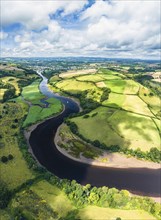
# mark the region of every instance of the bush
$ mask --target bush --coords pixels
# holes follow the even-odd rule
[[[12,194],[11,193],[8,189],[5,183],[1,181],[0,182],[0,209],[2,209],[6,208],[10,200]]]
[[[14,158],[13,155],[9,154],[8,156],[8,160],[12,160]]]
[[[8,159],[6,156],[2,156],[1,159],[2,162],[5,163],[9,160]]]

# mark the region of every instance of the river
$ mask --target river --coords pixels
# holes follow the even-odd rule
[[[41,165],[43,165],[49,171],[60,178],[65,178],[70,180],[74,179],[78,182],[84,185],[89,183],[93,186],[103,186],[114,187],[120,189],[126,189],[133,193],[140,195],[155,197],[161,197],[161,169],[135,168],[121,168],[99,167],[78,162],[72,160],[66,157],[59,152],[56,147],[53,141],[55,135],[58,127],[61,125],[65,117],[69,116],[69,114],[79,112],[79,107],[76,102],[69,98],[58,96],[60,95],[55,94],[48,89],[47,84],[48,80],[39,72],[38,73],[43,79],[40,85],[40,89],[43,94],[48,97],[54,97],[59,99],[63,103],[65,110],[61,114],[38,125],[32,132],[30,136],[29,141],[30,145],[35,156]]]

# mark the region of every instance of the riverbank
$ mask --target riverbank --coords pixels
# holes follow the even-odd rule
[[[132,157],[128,157],[119,153],[109,153],[109,152],[104,150],[102,155],[99,156],[95,159],[93,159],[87,158],[81,155],[80,156],[79,158],[72,156],[74,155],[69,154],[69,151],[65,149],[60,147],[57,142],[61,142],[61,138],[59,134],[60,129],[62,125],[57,129],[57,130],[56,134],[54,138],[54,142],[59,152],[60,152],[65,156],[75,161],[82,163],[88,164],[94,166],[106,167],[117,168],[143,168],[156,169],[160,169],[161,167],[159,163],[156,163],[148,161],[139,160],[136,158]]]

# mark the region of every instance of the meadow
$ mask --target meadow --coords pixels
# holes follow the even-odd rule
[[[0,127],[1,125],[0,136],[1,180],[0,191],[2,196],[0,202],[1,207],[0,214],[2,220],[17,219],[47,219],[52,220],[75,219],[103,219],[112,219],[116,220],[119,216],[122,219],[159,219],[159,213],[160,205],[147,199],[132,198],[126,190],[119,191],[117,189],[105,187],[100,188],[92,187],[88,183],[85,187],[80,185],[75,181],[61,180],[37,165],[29,153],[27,145],[23,140],[23,130],[28,126],[52,116],[62,111],[62,105],[57,99],[51,98],[47,99],[39,92],[39,85],[40,81],[36,80],[31,84],[27,86],[23,86],[22,93],[19,97],[7,101],[0,105]],[[69,119],[77,124],[80,133],[92,140],[98,140],[108,145],[121,144],[123,147],[130,143],[130,147],[135,149],[136,145],[143,150],[149,150],[153,145],[157,145],[159,138],[158,133],[160,120],[146,110],[147,104],[141,104],[144,115],[140,115],[133,106],[131,110],[135,113],[120,108],[126,108],[129,104],[127,97],[128,95],[124,93],[118,94],[111,92],[108,99],[101,103],[100,98],[104,92],[102,88],[98,87],[96,83],[100,81],[105,82],[108,80],[123,80],[122,74],[108,70],[100,70],[96,73],[93,69],[90,76],[88,71],[84,71],[77,73],[77,78],[69,78],[75,76],[73,72],[66,75],[60,75],[64,78],[61,82],[59,76],[54,76],[51,82],[57,85],[61,90],[74,92],[75,94],[83,92],[85,93],[84,99],[87,98],[99,103],[100,106],[87,112],[80,113],[79,117],[74,117]],[[64,124],[64,128],[60,131],[65,144],[71,140],[70,150],[75,156],[79,156],[84,153],[84,156],[94,158],[103,151],[99,149],[94,150],[82,140],[72,133],[68,126]],[[18,94],[18,80],[14,78],[12,74],[3,79],[7,82],[12,82]],[[27,80],[23,70],[14,69]],[[129,91],[136,91],[135,86]],[[138,140],[145,146],[138,145]],[[48,105],[41,102],[42,98]],[[2,198],[8,203],[3,203]],[[15,67],[11,67],[11,71]],[[154,213],[153,217],[150,213]]]
[[[29,170],[26,162],[24,159],[19,147],[19,145],[17,137],[20,131],[20,127],[22,122],[22,120],[27,113],[28,108],[26,104],[24,103],[20,104],[14,103],[8,103],[10,102],[3,104],[0,105],[0,114],[2,118],[1,117],[0,125],[2,129],[1,128],[0,135],[1,136],[0,143],[0,157],[2,161],[2,157],[9,157],[9,155],[12,155],[11,159],[4,162],[1,161],[1,177],[3,181],[7,184],[8,188],[13,189],[19,186],[23,183],[30,179],[34,178],[34,177],[33,173]]]
[[[36,80],[38,81],[35,81],[31,84],[23,88],[22,93],[23,98],[28,101],[32,103],[33,104],[43,105],[42,104],[42,102],[40,100],[46,97],[42,94],[40,92],[38,87],[39,87],[40,80]]]
[[[41,121],[45,119],[46,118],[53,116],[58,113],[62,111],[62,105],[60,101],[54,98],[50,98],[45,100],[45,101],[50,104],[46,107],[36,106],[38,105],[32,105],[30,108],[27,116],[23,123],[23,127],[26,127],[33,124]],[[37,101],[36,102],[37,104]]]
[[[86,96],[84,96],[84,103],[86,99],[93,100],[103,107],[96,108],[89,113],[89,116],[97,112],[98,114],[94,117],[84,117],[84,115],[69,119],[78,126],[78,132],[84,137],[92,141],[97,140],[109,146],[114,145],[118,145],[123,148],[126,147],[135,150],[139,148],[143,151],[150,151],[151,148],[155,147],[159,149],[160,138],[159,125],[159,118],[160,98],[153,94],[151,96],[151,91],[137,82],[131,79],[127,79],[122,73],[104,69],[100,69],[94,74],[89,74],[81,76],[73,75],[72,76],[68,75],[66,80],[64,72],[64,79],[55,83],[55,86],[64,92],[68,92],[72,95],[79,93],[86,92]],[[108,97],[101,102],[101,98],[104,88],[110,88],[111,91]],[[111,116],[109,112],[113,112]]]

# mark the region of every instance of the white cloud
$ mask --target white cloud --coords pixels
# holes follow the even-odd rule
[[[80,0],[62,1],[64,0],[58,1],[41,1],[37,0],[33,1],[15,1],[6,0],[1,2],[1,8],[2,6],[1,13],[1,21],[2,25],[6,25],[14,23],[20,23],[30,29],[40,29],[47,25],[50,20],[50,14],[54,14],[58,9],[60,9],[64,10],[64,15],[66,15],[75,12],[73,11],[81,10],[87,2],[86,0],[78,1]]]
[[[66,26],[64,27],[62,22],[51,19],[49,15],[56,12],[58,10],[63,10],[59,19],[68,14],[79,11],[82,9],[87,2],[85,1],[74,0],[76,1],[29,1],[7,1],[5,7],[9,6],[8,10],[3,11],[2,18],[3,24],[11,24],[17,22],[19,22],[25,26],[24,28],[15,34],[13,44],[13,50],[7,50],[6,45],[3,49],[3,54],[7,54],[12,51],[13,56],[21,55],[42,56],[78,55],[121,57],[119,56],[128,57],[159,56],[160,36],[160,20],[159,1],[110,1],[96,1],[93,5],[82,12],[76,29]],[[79,22],[84,24],[79,31]],[[45,29],[40,29],[45,27]]]
[[[6,33],[2,31],[0,31],[0,39],[3,40],[7,38],[8,37],[8,33]]]

